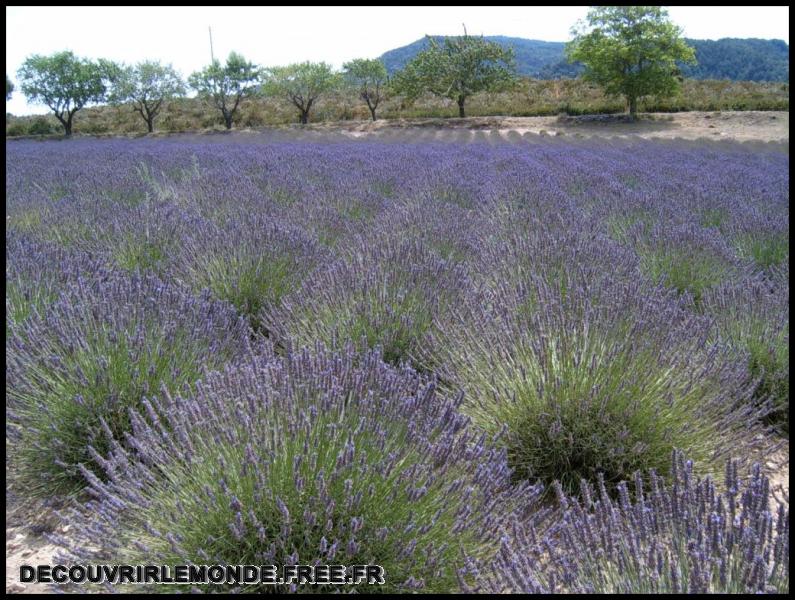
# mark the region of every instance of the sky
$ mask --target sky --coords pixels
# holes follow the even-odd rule
[[[263,67],[306,61],[325,61],[337,68],[352,58],[376,58],[384,52],[413,42],[425,35],[461,35],[463,22],[470,34],[501,35],[548,41],[569,41],[571,26],[587,14],[587,7],[444,6],[440,7],[99,7],[6,7],[6,72],[18,90],[16,71],[30,54],[48,54],[67,49],[82,57],[96,59],[101,57],[130,64],[149,59],[172,64],[184,77],[210,63],[209,25],[212,29],[214,56],[224,59],[233,49]],[[747,37],[788,40],[789,7],[689,7],[669,7],[669,17],[684,30],[684,36],[696,39],[718,39],[724,37]],[[17,90],[7,104],[7,112],[18,115],[48,113],[48,107],[28,104]]]

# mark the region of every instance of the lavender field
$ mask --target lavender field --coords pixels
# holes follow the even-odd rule
[[[789,504],[774,497],[765,460],[788,440],[789,153],[786,145],[673,140],[585,139],[451,132],[441,141],[432,134],[394,131],[355,139],[309,132],[6,144],[6,212],[7,486],[23,499],[60,502],[59,523],[48,535],[67,563],[148,564],[379,564],[386,572],[383,586],[349,586],[341,591],[590,593],[789,592]],[[244,585],[241,592],[271,591],[274,586]],[[173,586],[152,586],[152,592],[192,591]],[[314,586],[292,586],[289,591],[318,591]]]

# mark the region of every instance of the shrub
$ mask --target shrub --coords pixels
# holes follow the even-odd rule
[[[349,346],[343,353],[330,353],[320,347],[285,357],[257,356],[245,365],[209,374],[193,395],[165,395],[132,416],[133,433],[128,444],[137,450],[137,460],[118,443],[103,461],[110,481],[103,483],[86,470],[94,500],[88,505],[97,518],[87,525],[76,510],[67,518],[76,533],[72,540],[59,539],[71,560],[171,564],[329,564],[380,564],[385,570],[385,585],[377,591],[455,591],[462,552],[488,559],[504,520],[525,510],[535,496],[533,487],[511,488],[504,454],[473,431],[456,411],[458,402],[438,398],[433,386],[409,369],[396,370],[382,363],[377,352],[357,357]],[[272,586],[247,585],[238,591],[257,592]],[[173,591],[156,585],[152,591]]]
[[[704,228],[716,228],[720,229],[730,216],[728,210],[721,208],[710,208],[702,211],[700,223]]]
[[[17,121],[6,124],[6,133],[7,137],[13,137],[27,135],[28,133],[28,128],[24,121]]]
[[[423,245],[443,260],[456,264],[467,264],[479,254],[480,239],[489,226],[488,220],[476,212],[452,204],[440,203],[434,198],[412,198],[404,200],[392,200],[389,206],[379,214],[374,227],[392,231],[394,237],[419,239]]]
[[[54,133],[56,130],[47,118],[39,116],[33,119],[28,126],[28,134],[35,135],[48,135]]]
[[[165,277],[171,269],[187,236],[203,225],[203,220],[167,200],[154,199],[145,194],[141,200],[135,195],[128,195],[120,199],[112,219],[103,227],[97,226],[106,230],[105,245],[114,265],[123,270],[131,272],[149,272]]]
[[[741,257],[752,259],[757,266],[762,269],[768,269],[773,266],[777,266],[789,260],[789,246],[788,233],[755,232],[743,235],[735,242]]]
[[[642,209],[636,209],[632,211],[626,211],[620,214],[611,214],[606,221],[609,237],[619,243],[627,243],[639,237],[646,237],[650,232],[654,223],[654,216]]]
[[[102,261],[82,253],[75,253],[50,243],[37,241],[27,234],[18,232],[12,229],[6,232],[6,339],[10,334],[11,330],[18,327],[33,315],[40,315],[46,312],[47,307],[58,299],[59,294],[71,283],[87,273],[99,276],[105,270]]]
[[[304,279],[322,259],[322,252],[318,243],[296,227],[274,222],[263,215],[233,218],[222,226],[207,223],[186,237],[174,270],[174,276],[195,290],[209,289],[216,298],[229,302],[258,330],[263,326],[259,313],[276,305],[282,297],[298,288]]]
[[[502,207],[492,217],[493,229],[478,247],[477,260],[472,262],[471,268],[492,292],[504,286],[517,286],[524,295],[523,308],[533,311],[539,304],[538,291],[545,287],[561,301],[566,301],[568,288],[573,285],[588,286],[604,279],[629,282],[636,281],[639,276],[637,257],[631,249],[605,240],[599,219],[584,218],[584,213],[578,209],[572,210],[569,206],[557,208],[554,220],[548,221],[549,204],[554,203],[555,198],[551,193],[549,198],[538,198],[536,206]]]
[[[467,396],[462,410],[487,431],[509,430],[503,438],[515,475],[548,483],[558,479],[567,491],[575,489],[582,477],[593,482],[600,474],[611,483],[630,477],[634,471],[652,468],[664,473],[668,465],[665,458],[674,447],[685,448],[708,468],[727,449],[723,441],[731,435],[735,449],[750,440],[755,414],[742,400],[750,394],[746,371],[726,358],[727,351],[707,345],[708,320],[688,315],[675,301],[638,283],[606,278],[581,281],[565,273],[555,282],[539,276],[519,284],[504,283],[478,297],[467,297],[455,310],[457,326],[435,330],[433,346],[441,357],[437,372],[453,389],[462,388]]]
[[[134,233],[118,237],[114,253],[114,260],[119,268],[129,271],[155,271],[166,258],[166,254],[162,246],[147,236],[140,240]]]
[[[434,320],[448,311],[466,285],[462,272],[436,255],[419,240],[396,241],[395,236],[384,236],[377,241],[362,239],[354,250],[327,268],[318,272],[299,289],[287,297],[273,311],[264,311],[262,319],[279,342],[294,350],[319,340],[331,347],[339,348],[350,340],[367,348],[382,347],[385,362],[395,365],[412,360],[421,346],[427,345]]]
[[[664,284],[675,289],[679,293],[689,292],[693,298],[694,302],[698,305],[705,290],[723,280],[726,269],[724,264],[707,254],[690,252],[686,249],[666,248],[644,254],[642,262],[644,269],[655,282]]]
[[[113,433],[120,436],[129,428],[128,408],[140,406],[143,397],[156,392],[162,384],[173,391],[197,381],[205,368],[217,368],[246,351],[248,331],[226,304],[191,298],[181,289],[150,276],[123,277],[111,274],[87,280],[78,278],[43,314],[34,314],[14,329],[8,342],[7,417],[17,428],[13,457],[30,494],[41,496],[75,492],[85,485],[76,465],[84,464],[97,473],[101,471],[90,455],[87,447],[105,448],[100,429],[101,417]]]
[[[732,347],[748,364],[749,378],[756,386],[753,399],[761,408],[770,403],[766,420],[788,436],[789,384],[788,320],[788,281],[778,282],[757,276],[751,279],[725,284],[710,292],[705,298],[705,310],[716,318],[717,337]]]
[[[582,499],[568,498],[559,490],[562,517],[547,531],[541,544],[530,541],[526,528],[516,526],[513,539],[505,539],[497,561],[482,571],[481,585],[465,590],[470,592],[515,593],[681,593],[789,593],[789,510],[780,503],[775,511],[771,506],[770,484],[758,464],[754,465],[749,479],[741,481],[738,461],[727,461],[725,480],[721,491],[711,478],[698,479],[693,472],[693,463],[677,451],[672,458],[670,488],[656,472],[650,472],[651,487],[645,489],[640,473],[635,475],[634,502],[626,483],[618,484],[618,501],[614,500],[601,482],[598,497],[587,482],[582,482]]]
[[[676,290],[680,294],[689,293],[696,307],[700,308],[703,294],[710,288],[730,278],[736,271],[734,260],[723,239],[713,229],[703,230],[687,225],[679,228],[656,228],[647,239],[638,243],[638,252],[641,258],[641,269],[656,283],[661,283]]]

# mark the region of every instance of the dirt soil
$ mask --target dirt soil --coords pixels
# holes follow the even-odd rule
[[[54,591],[48,584],[34,583],[20,583],[19,578],[19,569],[21,565],[55,565],[58,561],[54,558],[59,548],[46,539],[46,533],[57,533],[68,536],[69,528],[61,524],[54,511],[56,507],[48,506],[44,503],[24,498],[21,494],[7,487],[6,502],[6,593],[46,593]]]
[[[436,130],[434,137],[445,138],[445,132],[470,130],[470,137],[474,138],[476,131],[492,132],[497,131],[503,137],[529,134],[559,136],[592,137],[623,137],[734,140],[738,141],[789,142],[789,113],[785,111],[736,111],[723,112],[648,113],[640,115],[637,121],[629,122],[624,115],[587,115],[579,117],[481,117],[442,119],[404,119],[326,123],[304,126],[309,130],[338,132],[353,137],[406,129]]]

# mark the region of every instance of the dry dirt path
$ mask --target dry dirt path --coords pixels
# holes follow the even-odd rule
[[[622,115],[596,115],[577,117],[476,117],[461,119],[410,119],[325,123],[307,126],[303,130],[333,132],[356,138],[364,136],[397,131],[415,134],[428,139],[423,130],[436,129],[436,140],[463,141],[461,136],[453,137],[452,132],[480,130],[484,133],[496,131],[508,141],[517,140],[517,135],[534,134],[539,135],[589,137],[621,137],[701,139],[772,142],[789,142],[789,113],[785,111],[736,111],[723,112],[646,113],[635,123],[625,122]]]

